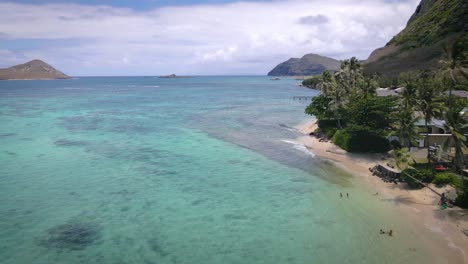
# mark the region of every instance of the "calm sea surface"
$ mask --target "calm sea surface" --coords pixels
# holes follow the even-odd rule
[[[293,95],[313,96],[317,92],[296,86],[299,81],[289,80],[272,81],[267,77],[201,77],[174,79],[134,77],[104,77],[49,81],[0,81],[0,263],[16,264],[93,263],[360,263],[424,263],[426,252],[417,241],[423,240],[404,219],[403,215],[395,215],[392,203],[379,200],[354,178],[315,158],[302,147],[289,143],[299,135],[291,128],[308,118],[304,113],[306,103],[292,100]],[[396,235],[392,238],[377,234],[380,228],[393,229]],[[339,198],[339,192],[349,193],[351,198]]]

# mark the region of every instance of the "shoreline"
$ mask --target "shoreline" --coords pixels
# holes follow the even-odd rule
[[[302,135],[295,140],[304,146],[318,158],[330,161],[336,166],[352,174],[357,180],[366,184],[369,188],[378,193],[378,199],[391,200],[396,213],[404,215],[417,231],[431,238],[420,242],[428,248],[437,261],[433,263],[468,263],[468,236],[464,235],[463,230],[468,230],[468,211],[457,207],[440,210],[438,206],[439,197],[427,188],[416,190],[409,189],[405,183],[394,184],[386,182],[370,173],[369,169],[380,162],[384,162],[380,154],[359,154],[349,153],[330,142],[321,142],[316,138],[308,135],[317,127],[315,120],[301,123],[295,127]],[[451,192],[455,189],[450,186],[440,188],[431,186],[441,192]]]

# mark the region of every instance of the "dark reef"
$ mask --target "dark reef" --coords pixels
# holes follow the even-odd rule
[[[95,224],[87,223],[83,223],[77,222],[75,223],[70,223],[57,226],[52,228],[47,231],[45,238],[39,240],[40,245],[51,249],[82,250],[91,245],[97,242],[101,236],[101,228]]]

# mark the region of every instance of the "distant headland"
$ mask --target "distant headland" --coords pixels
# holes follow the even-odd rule
[[[325,70],[329,70],[334,71],[338,70],[340,66],[340,61],[327,57],[315,54],[308,54],[300,58],[292,58],[278,65],[268,73],[268,76],[308,76],[320,74]]]
[[[57,70],[48,64],[43,61],[36,59],[23,64],[16,65],[8,68],[0,69],[0,80],[41,80],[64,79],[70,79],[71,77],[67,75],[62,72]]]

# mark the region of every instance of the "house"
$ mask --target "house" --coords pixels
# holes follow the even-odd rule
[[[468,91],[460,90],[453,90],[452,93],[453,96],[456,96],[464,98],[468,98]],[[445,94],[448,95],[449,95],[450,91],[446,91]]]
[[[406,88],[402,87],[398,87],[400,88],[377,88],[376,91],[377,96],[381,97],[388,96],[400,96],[400,95],[403,91]]]
[[[460,113],[464,118],[466,120],[468,120],[468,107],[465,107]]]

